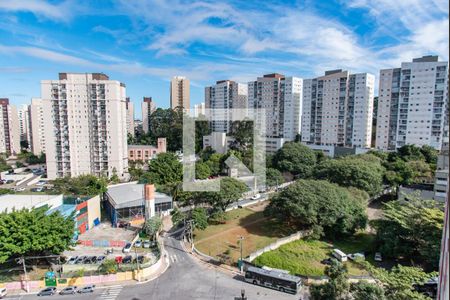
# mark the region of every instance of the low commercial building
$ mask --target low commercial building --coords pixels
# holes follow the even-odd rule
[[[227,136],[225,132],[213,132],[209,135],[205,136],[203,136],[203,147],[204,149],[209,147],[218,153],[225,154],[228,150],[235,139],[231,136]]]
[[[0,212],[10,212],[14,210],[28,209],[46,207],[49,209],[48,213],[58,211],[66,217],[73,216],[74,218],[76,230],[75,231],[75,238],[80,234],[92,228],[100,223],[101,216],[100,207],[100,197],[98,196],[79,198],[81,197],[64,197],[62,194],[58,195],[24,195],[9,194],[0,196]]]
[[[135,182],[120,184],[108,187],[108,189],[105,195],[105,209],[107,214],[110,218],[112,225],[116,227],[124,224],[128,224],[132,226],[138,226],[143,224],[145,220],[154,216],[167,214],[172,208],[172,197],[162,193],[156,192],[154,185],[146,184],[139,184]]]
[[[345,147],[330,145],[321,145],[313,144],[301,143],[303,144],[309,148],[316,151],[320,151],[324,153],[325,155],[330,157],[332,158],[349,155],[362,154],[366,153],[371,150],[370,148],[350,147]]]
[[[147,145],[128,145],[128,160],[131,161],[146,161],[155,158],[157,154],[161,153],[165,153],[167,150],[167,145],[166,138],[158,138],[157,142],[157,146]]]

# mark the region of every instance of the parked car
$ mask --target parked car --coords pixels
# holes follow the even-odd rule
[[[1,299],[7,295],[7,291],[6,288],[0,288],[0,299]]]
[[[130,264],[132,261],[133,260],[131,255],[128,255],[124,257],[122,261],[122,263],[126,264]]]
[[[70,258],[67,263],[70,264],[75,264],[78,258],[78,256],[74,256]]]
[[[143,247],[146,248],[150,248],[151,245],[149,240],[145,240],[143,243]]]
[[[382,256],[380,252],[376,252],[374,258],[374,260],[378,262],[382,262]]]
[[[349,254],[347,255],[349,259],[350,258],[352,260],[365,260],[365,255],[362,253],[355,253],[353,254]]]
[[[78,293],[93,293],[95,288],[95,285],[89,285],[87,286],[86,286],[78,290]]]
[[[332,256],[336,258],[338,261],[343,262],[347,261],[347,255],[345,253],[338,249],[333,249],[332,254]]]
[[[98,256],[96,262],[98,264],[102,264],[103,262],[106,258],[106,256],[101,255],[103,256]]]
[[[61,290],[59,294],[61,295],[65,295],[74,294],[77,292],[77,287],[75,286],[69,286]]]
[[[85,261],[87,257],[88,256],[80,256],[75,262],[75,264],[83,264]]]
[[[252,196],[251,199],[253,200],[257,200],[261,198],[261,194],[256,194]]]
[[[326,258],[328,259],[323,259],[321,262],[321,264],[327,265],[331,265],[332,261],[332,259],[330,258]]]
[[[40,291],[37,295],[38,296],[53,296],[56,292],[57,291],[56,287],[48,287]]]
[[[46,184],[46,181],[42,181],[42,180],[38,182],[37,181],[36,186],[42,186]]]
[[[6,184],[9,184],[14,183],[14,180],[8,179],[10,180],[6,180]]]
[[[131,243],[127,243],[122,250],[123,253],[129,253],[131,250],[132,245]]]
[[[140,264],[142,264],[144,261],[145,257],[141,255],[140,255],[133,261],[137,262],[136,261]]]
[[[32,188],[31,191],[34,192],[41,192],[45,189],[43,187],[39,187],[37,188]]]
[[[134,244],[135,247],[142,247],[142,241],[141,240],[137,240]]]
[[[25,191],[25,188],[23,187],[17,187],[19,188],[15,188],[16,193],[17,192],[20,192]]]

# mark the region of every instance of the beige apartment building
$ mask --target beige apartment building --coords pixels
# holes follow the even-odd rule
[[[66,176],[78,176],[82,174],[92,174],[98,176],[111,176],[116,173],[120,178],[126,178],[128,174],[126,91],[125,84],[115,80],[110,80],[107,75],[99,73],[59,73],[59,80],[41,80],[41,92],[44,120],[45,149],[47,160],[47,174],[49,179],[53,179]]]
[[[186,110],[190,110],[190,82],[188,78],[180,76],[176,76],[172,78],[170,86],[170,107],[173,109],[180,107]]]
[[[141,105],[142,117],[142,128],[144,133],[149,133],[150,129],[150,123],[151,115],[156,109],[156,105],[154,101],[153,102],[152,97],[144,97]]]
[[[0,153],[5,153],[8,155],[14,155],[20,152],[20,132],[19,127],[18,114],[17,110],[15,106],[10,104],[8,98],[0,98]]]
[[[30,120],[31,136],[30,140],[31,151],[36,155],[43,153],[45,153],[45,141],[44,114],[42,102],[42,98],[32,98],[30,108]]]

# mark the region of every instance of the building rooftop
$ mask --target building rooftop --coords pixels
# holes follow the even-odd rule
[[[150,149],[157,148],[156,146],[150,145],[128,145],[128,149]]]
[[[144,184],[132,183],[127,183],[108,187],[107,194],[108,194],[112,204],[116,209],[119,208],[139,206],[144,204]],[[155,204],[170,202],[172,202],[172,197],[162,193],[155,192]]]
[[[414,57],[413,62],[438,62],[438,56],[428,55],[427,56],[423,56],[419,58],[415,58]]]
[[[8,194],[0,196],[0,212],[9,211],[14,210],[12,209],[19,210],[25,208],[29,209],[34,207],[37,208],[46,205],[48,205],[52,207],[56,207],[62,204],[62,195],[24,195]]]

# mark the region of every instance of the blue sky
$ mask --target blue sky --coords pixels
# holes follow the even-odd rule
[[[340,68],[358,72],[370,72],[377,75],[379,69],[398,66],[402,62],[425,54],[437,54],[444,60],[448,60],[449,43],[448,0],[387,0],[221,1],[142,0],[138,1],[77,0],[55,1],[33,0],[0,0],[0,97],[9,97],[14,104],[29,103],[31,97],[40,95],[40,79],[57,79],[57,72],[103,72],[127,85],[127,93],[135,103],[139,103],[143,96],[152,96],[160,107],[169,107],[169,79],[176,74],[191,78],[191,103],[203,102],[203,87],[223,78],[246,82],[266,73],[279,72],[287,75],[307,78],[321,75],[325,70]],[[140,105],[136,105],[136,117],[140,117]]]

